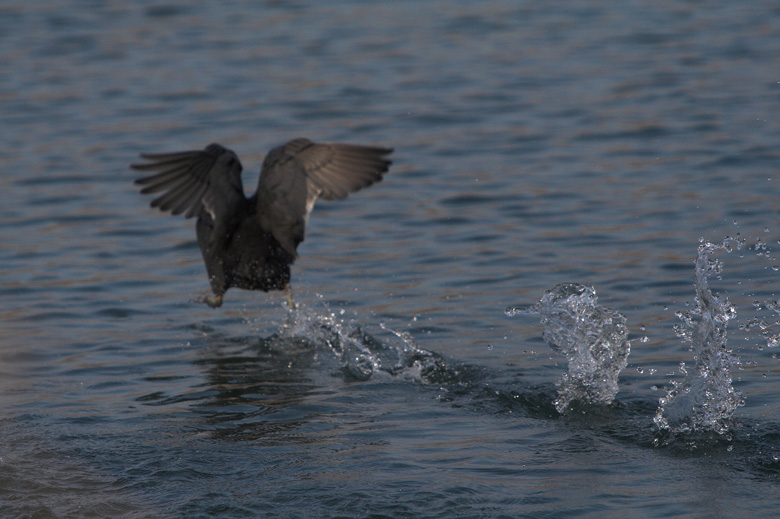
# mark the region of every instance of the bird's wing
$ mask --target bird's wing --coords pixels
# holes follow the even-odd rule
[[[393,149],[344,144],[316,144],[306,139],[296,139],[270,151],[264,160],[257,190],[258,217],[264,229],[272,233],[286,251],[295,256],[295,249],[304,237],[305,224],[317,198],[330,200],[344,198],[350,193],[380,181],[392,162],[384,157],[391,153]]]
[[[142,154],[141,157],[150,161],[144,164],[131,164],[132,168],[139,171],[152,171],[157,173],[139,178],[134,183],[145,186],[140,193],[145,194],[163,192],[163,194],[152,201],[150,205],[176,215],[184,213],[186,218],[198,215],[205,210],[216,221],[222,220],[245,199],[241,177],[242,166],[236,154],[218,144],[211,144],[201,151],[191,151],[156,154]]]

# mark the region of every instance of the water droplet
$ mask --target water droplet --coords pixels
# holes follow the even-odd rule
[[[516,314],[520,312],[520,310],[518,307],[510,306],[505,309],[505,313],[508,317],[512,317],[516,315]]]

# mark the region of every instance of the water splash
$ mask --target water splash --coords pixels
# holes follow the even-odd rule
[[[695,358],[695,366],[689,370],[682,362],[680,371],[686,375],[682,383],[673,382],[666,396],[660,398],[654,421],[659,430],[675,433],[697,432],[714,432],[720,435],[725,435],[733,424],[733,413],[744,402],[741,393],[732,386],[731,367],[739,364],[739,360],[727,347],[727,322],[736,317],[736,310],[725,295],[716,296],[709,287],[709,277],[720,275],[723,265],[713,254],[718,251],[731,252],[742,248],[743,240],[727,237],[721,244],[707,243],[700,244],[695,265],[695,284],[696,296],[695,307],[691,310],[676,313],[683,323],[674,329],[685,344],[690,342]]]
[[[780,344],[780,331],[777,330],[780,325],[780,300],[774,299],[768,299],[762,302],[757,301],[752,304],[758,310],[766,310],[771,311],[774,315],[774,320],[770,319],[768,320],[755,317],[751,318],[745,323],[740,325],[740,329],[749,330],[758,330],[758,332],[765,341],[767,349],[776,349]],[[772,355],[776,358],[776,353]]]
[[[339,362],[341,370],[348,379],[363,381],[379,377],[390,377],[426,383],[441,383],[457,376],[457,372],[452,369],[440,355],[418,347],[408,333],[394,331],[381,322],[379,326],[386,335],[381,341],[366,332],[356,321],[346,318],[343,310],[337,313],[325,308],[324,312],[314,311],[300,304],[298,309],[288,314],[286,319],[279,327],[279,337],[292,342],[302,340],[310,344],[326,346]]]
[[[595,288],[575,283],[563,283],[547,291],[539,302],[529,308],[510,307],[505,311],[508,316],[520,314],[539,314],[544,327],[543,337],[553,349],[568,358],[568,370],[558,382],[558,396],[554,403],[559,413],[564,414],[575,401],[587,404],[607,405],[613,401],[618,391],[618,378],[621,371],[626,367],[631,344],[627,341],[628,330],[625,317],[620,313],[597,304]]]

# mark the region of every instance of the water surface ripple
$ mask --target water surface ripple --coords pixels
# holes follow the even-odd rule
[[[0,516],[6,517],[565,517],[774,517],[780,464],[779,341],[780,228],[778,224],[780,8],[773,2],[538,3],[509,1],[170,3],[12,0],[0,6],[0,159],[2,192],[0,240]],[[301,312],[287,314],[283,295],[237,291],[216,311],[195,302],[209,291],[192,222],[156,213],[136,191],[128,165],[142,152],[193,149],[216,141],[238,152],[252,187],[266,149],[300,135],[314,139],[394,146],[393,167],[383,182],[344,201],[316,205],[292,275]],[[742,399],[725,434],[696,434],[659,442],[654,418],[660,400],[695,365],[676,318],[696,308],[695,265],[699,243],[721,243],[728,237],[745,242],[740,250],[717,252],[724,270],[707,280],[712,294],[735,307],[724,346],[738,361],[729,379]],[[530,305],[561,282],[595,287],[601,304],[624,317],[632,350],[610,405],[576,405],[559,415],[554,404],[567,361],[547,346],[538,320],[504,316],[506,305]]]

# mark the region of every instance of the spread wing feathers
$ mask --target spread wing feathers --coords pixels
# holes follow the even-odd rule
[[[344,144],[316,144],[306,139],[296,139],[270,151],[264,160],[257,191],[258,215],[264,229],[271,232],[284,248],[294,256],[297,245],[303,240],[305,224],[317,198],[332,200],[344,198],[350,193],[381,180],[392,162],[384,157],[391,153],[393,149]]]
[[[143,164],[131,164],[132,168],[139,171],[153,171],[158,173],[149,176],[138,178],[134,183],[145,186],[140,193],[145,194],[164,192],[161,196],[153,200],[150,205],[177,215],[185,212],[186,219],[201,214],[201,210],[206,210],[214,220],[223,220],[230,211],[235,211],[241,200],[245,200],[241,179],[242,166],[235,153],[217,144],[211,144],[201,151],[189,151],[173,153],[151,154],[141,154],[142,158],[151,162]]]

